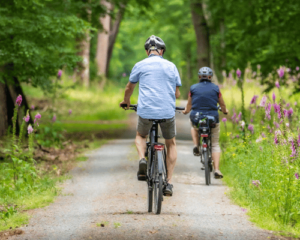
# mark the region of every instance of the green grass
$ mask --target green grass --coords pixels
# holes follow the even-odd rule
[[[300,237],[300,181],[296,179],[295,174],[300,172],[299,156],[294,161],[290,161],[291,150],[289,140],[284,144],[284,139],[280,138],[283,144],[274,145],[274,131],[270,134],[267,127],[268,123],[273,128],[273,121],[279,121],[273,112],[271,114],[272,120],[269,121],[265,119],[265,109],[260,107],[252,118],[255,132],[252,135],[249,130],[246,130],[247,137],[244,143],[239,126],[227,121],[227,135],[225,130],[224,123],[221,123],[221,130],[220,141],[223,151],[221,165],[221,170],[224,175],[224,181],[230,188],[228,195],[232,201],[247,210],[247,214],[252,222],[262,228],[274,231],[277,234],[294,237]],[[282,88],[280,94],[276,88],[275,92],[278,101],[280,95],[286,102],[290,102],[294,110],[292,122],[293,129],[287,129],[287,139],[297,138],[297,128],[299,120],[299,110],[293,104],[297,99],[297,95],[291,96],[292,89]],[[240,91],[235,87],[221,90],[228,108],[231,114],[234,107],[237,114],[240,110],[241,100]],[[247,120],[250,124],[249,102],[254,94],[259,95],[258,104],[260,103],[263,87],[258,87],[253,83],[245,84],[245,103],[247,111]],[[262,132],[267,135],[260,142],[255,141],[260,138]],[[257,187],[251,182],[254,180],[259,180],[261,184]],[[268,96],[271,98],[272,91]],[[236,135],[241,136],[236,139]],[[264,124],[260,123],[263,119]]]

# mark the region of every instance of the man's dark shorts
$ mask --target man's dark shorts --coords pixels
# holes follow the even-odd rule
[[[175,137],[176,135],[176,130],[175,117],[174,117],[170,119],[166,119],[166,122],[159,123],[161,128],[162,134],[165,139],[171,139]],[[137,130],[140,135],[144,137],[148,135],[151,128],[153,122],[148,119],[146,119],[139,117],[137,126]]]

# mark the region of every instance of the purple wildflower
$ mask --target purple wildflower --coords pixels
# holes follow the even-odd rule
[[[227,118],[223,118],[222,120],[225,124],[227,122]]]
[[[284,117],[288,117],[288,110],[284,109],[283,111]]]
[[[252,119],[251,117],[250,122],[253,123],[253,118]]]
[[[280,86],[280,85],[278,81],[277,82],[276,80],[275,85],[279,90]]]
[[[19,106],[21,106],[22,100],[22,96],[20,95],[19,94],[16,100],[16,104]]]
[[[295,176],[298,181],[299,178],[299,174],[297,173],[295,173]]]
[[[274,92],[273,91],[272,97],[274,103],[276,99],[276,96]]]
[[[239,135],[236,135],[236,138],[239,138]]]
[[[261,134],[263,138],[266,138],[266,135],[263,133]]]
[[[265,107],[266,102],[267,98],[266,96],[263,96],[259,106],[264,107]]]
[[[34,125],[35,123],[38,127],[39,126],[39,122],[38,122],[40,118],[41,120],[41,114],[37,113],[39,114],[36,114],[34,121]]]
[[[286,105],[287,109],[290,105],[290,103],[287,103]]]
[[[253,116],[256,112],[256,110],[254,108],[252,111]]]
[[[296,69],[296,71],[299,71],[299,66],[297,66]]]
[[[36,114],[35,118],[37,119],[41,119],[41,114],[37,113],[39,114]]]
[[[125,77],[126,77],[126,73],[123,73],[122,76]]]
[[[252,180],[252,184],[257,187],[259,187],[260,183],[261,184],[259,180]]]
[[[290,156],[291,157],[295,157],[297,152],[296,153],[296,149],[293,139],[291,142],[291,148],[292,152]]]
[[[293,109],[291,108],[287,111],[288,117],[288,118],[292,118],[291,117],[293,113]]]
[[[280,67],[277,71],[278,74],[281,79],[284,75],[284,68]]]
[[[33,105],[31,105],[31,110],[34,110],[35,108],[35,106]]]
[[[253,135],[254,132],[254,126],[251,124],[249,124],[248,129]]]
[[[58,79],[60,79],[62,74],[62,70],[59,70],[57,76]]]
[[[33,131],[33,129],[31,125],[28,125],[27,131],[28,129],[28,134],[31,134]]]
[[[258,97],[258,95],[254,95],[252,99],[251,100],[250,104],[255,104]]]
[[[297,101],[295,101],[294,105],[296,106],[297,105]]]
[[[52,122],[55,122],[56,120],[56,115],[54,115],[52,119]]]
[[[274,143],[277,145],[279,142],[277,136],[275,134]]]
[[[242,77],[241,76],[241,70],[239,69],[237,69],[236,72],[238,78]]]
[[[299,148],[300,146],[300,135],[299,133],[297,141],[298,145]]]
[[[26,122],[29,122],[30,118],[29,114],[28,114],[22,119]]]
[[[69,112],[69,116],[70,115],[72,114],[72,110],[70,108],[68,112]]]
[[[247,211],[247,209],[241,208],[242,211],[246,213]]]
[[[280,126],[276,121],[275,124],[276,128],[279,128]]]
[[[238,115],[238,119],[240,122],[242,115],[241,111]]]

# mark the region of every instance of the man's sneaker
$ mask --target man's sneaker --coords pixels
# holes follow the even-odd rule
[[[147,164],[147,162],[145,158],[142,158],[139,162],[139,169],[137,173],[137,177],[139,181],[146,181]]]
[[[173,189],[172,191],[173,185],[168,183],[167,185],[163,190],[164,197],[165,196],[172,196],[173,194]]]
[[[205,170],[205,166],[204,163],[200,163],[202,164],[201,169],[201,170]]]
[[[195,146],[193,150],[194,157],[195,156],[200,156],[200,154],[199,147]]]
[[[221,170],[215,170],[214,175],[216,179],[220,179],[223,178],[223,174],[219,171]]]

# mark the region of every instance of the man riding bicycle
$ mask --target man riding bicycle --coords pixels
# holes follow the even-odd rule
[[[126,104],[128,109],[130,105],[130,98],[133,92],[137,82],[139,82],[139,93],[137,113],[139,117],[137,126],[137,130],[135,142],[140,160],[139,162],[138,179],[146,176],[147,166],[147,162],[145,158],[146,146],[146,139],[153,122],[148,119],[166,119],[165,122],[160,123],[162,134],[165,139],[165,143],[167,148],[167,155],[166,159],[167,165],[167,169],[168,183],[164,190],[164,194],[168,195],[172,195],[173,193],[171,181],[173,172],[177,158],[177,154],[175,138],[176,133],[175,118],[175,98],[179,98],[180,94],[179,88],[181,85],[181,80],[176,66],[171,62],[163,58],[166,48],[164,41],[160,38],[153,35],[147,39],[144,45],[148,58],[136,63],[131,72],[128,84],[126,86],[124,99],[119,105]]]
[[[191,111],[190,118],[192,126],[191,131],[192,138],[195,146],[194,147],[193,152],[195,156],[200,156],[200,152],[199,147],[200,147],[199,138],[197,127],[195,127],[199,124],[195,121],[197,112],[201,116],[214,116],[217,123],[215,128],[212,128],[212,159],[214,163],[215,174],[215,178],[222,178],[223,176],[219,169],[220,155],[221,150],[219,144],[219,133],[220,135],[219,117],[217,104],[219,104],[223,113],[228,114],[224,100],[218,86],[211,82],[213,74],[213,70],[208,67],[201,67],[198,73],[200,82],[191,86],[188,98],[188,102],[184,111],[183,112],[185,115]]]

